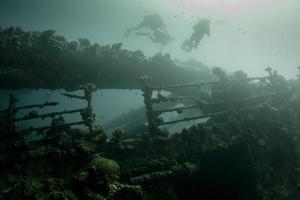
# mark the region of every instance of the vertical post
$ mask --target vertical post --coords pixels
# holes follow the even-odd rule
[[[148,120],[148,126],[150,134],[154,136],[154,135],[158,135],[160,132],[156,118],[156,116],[153,110],[153,104],[152,100],[153,88],[149,83],[149,77],[145,76],[143,77],[141,77],[140,80],[142,85],[142,89],[144,98],[144,102],[146,107],[146,113]]]
[[[279,75],[278,76],[278,72],[274,70],[270,67],[269,67],[265,69],[269,74],[269,80],[271,84],[271,86],[273,90],[275,93],[279,93],[279,92],[288,88],[287,83],[284,78]]]
[[[265,70],[267,73],[268,71],[269,77],[271,77],[273,76],[273,69],[271,67],[267,67]]]
[[[6,116],[6,122],[5,122],[7,125],[7,129],[10,133],[11,132],[15,130],[15,123],[14,123],[16,111],[15,108],[16,108],[16,104],[18,100],[11,94],[9,94],[9,104]]]
[[[93,83],[89,83],[79,87],[84,90],[84,98],[87,102],[87,107],[85,115],[82,116],[83,120],[86,120],[87,122],[86,126],[87,125],[88,127],[90,132],[92,130],[94,122],[95,122],[95,114],[93,113],[92,102],[92,94],[95,90],[96,89],[96,85]]]

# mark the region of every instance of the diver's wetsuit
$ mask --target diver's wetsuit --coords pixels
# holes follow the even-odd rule
[[[190,37],[190,38],[185,40],[182,45],[181,48],[187,52],[189,52],[193,49],[196,49],[199,45],[200,41],[203,39],[204,35],[210,36],[210,23],[208,19],[202,19],[193,27],[194,31],[193,33]]]
[[[123,37],[127,38],[133,30],[137,30],[142,28],[149,27],[152,31],[156,31],[165,27],[165,24],[164,24],[162,19],[160,15],[156,14],[152,14],[150,15],[146,15],[143,20],[138,26],[131,28],[127,29],[123,36]]]

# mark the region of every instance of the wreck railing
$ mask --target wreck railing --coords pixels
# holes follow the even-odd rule
[[[212,85],[218,83],[234,82],[251,81],[257,80],[260,81],[268,80],[269,78],[269,76],[266,76],[262,77],[255,77],[240,79],[228,79],[220,81],[213,81],[205,82],[195,83],[183,84],[167,86],[157,87],[153,87],[153,90],[167,90],[171,89],[182,88],[193,87],[200,88],[206,85]]]
[[[193,104],[186,106],[172,108],[168,109],[156,110],[153,112],[158,115],[168,112],[172,112],[176,111],[178,113],[182,113],[184,109],[185,110],[197,108],[201,108],[209,105],[213,105],[225,103],[241,102],[245,102],[249,100],[261,99],[265,99],[270,97],[274,97],[278,95],[278,92],[277,94],[263,95],[258,96],[254,96],[239,98],[235,98],[231,99],[228,101],[224,100],[207,102],[205,101],[199,101],[195,104]],[[205,118],[207,117],[202,117]],[[166,123],[161,123],[164,124]]]
[[[233,111],[221,111],[223,112],[219,112],[207,114],[191,117],[189,117],[181,119],[165,122],[160,123],[160,125],[164,125],[173,124],[181,122],[189,121],[194,120],[206,118],[218,116],[228,114],[232,112]],[[235,110],[236,111],[240,112],[253,110],[259,108],[259,106],[253,106],[251,107],[243,108]]]
[[[233,111],[238,112],[243,112],[256,109],[260,106],[259,105],[247,107],[234,108],[233,104],[239,102],[247,102],[253,100],[265,100],[274,97],[280,94],[276,92],[275,94],[262,95],[250,96],[235,98],[230,97],[216,101],[212,101],[208,102],[199,96],[180,96],[170,97],[164,96],[159,93],[161,91],[167,91],[172,89],[183,88],[189,88],[193,87],[196,88],[201,89],[205,86],[210,86],[218,84],[222,84],[226,85],[226,83],[245,82],[249,83],[251,81],[257,80],[263,82],[269,80],[270,84],[273,83],[270,81],[272,74],[269,75],[271,76],[255,77],[240,79],[228,79],[217,81],[204,82],[196,83],[180,84],[167,86],[152,86],[149,82],[149,77],[141,77],[142,91],[143,91],[144,101],[146,108],[146,113],[148,120],[148,126],[150,134],[154,135],[158,135],[161,133],[160,126],[182,122],[206,118],[218,116],[227,114]],[[162,114],[175,111],[179,114],[183,113],[185,110],[194,109],[199,109],[199,112],[204,108],[210,105],[217,105],[220,104],[226,104],[230,105],[230,109],[217,112],[213,113],[207,113],[196,116],[170,121],[164,122],[162,118],[158,117]],[[178,107],[166,109],[155,110],[153,107],[154,104],[158,104],[162,102],[181,102],[185,100],[192,100],[196,101],[194,104]],[[217,91],[217,93],[222,93],[227,94],[230,88],[224,87],[223,91]],[[154,92],[158,92],[156,99],[152,97]]]
[[[31,127],[20,131],[24,133],[30,132],[34,132],[34,131],[39,133],[44,131],[48,129],[62,128],[69,127],[75,125],[83,125],[87,126],[90,131],[93,126],[95,119],[95,115],[92,108],[92,93],[96,88],[94,84],[89,83],[80,87],[84,92],[84,95],[82,96],[66,93],[61,94],[70,98],[74,98],[86,101],[87,105],[85,108],[76,109],[59,111],[60,112],[51,112],[43,114],[38,114],[37,110],[32,110],[23,116],[21,117],[16,117],[17,112],[23,110],[37,108],[42,109],[47,107],[51,107],[59,105],[59,102],[47,102],[36,104],[16,107],[16,103],[19,101],[10,93],[9,101],[9,105],[7,109],[0,111],[1,118],[5,124],[7,130],[11,130],[15,129],[15,123],[20,121],[24,121],[37,119],[41,119],[52,118],[52,122],[51,125],[44,126],[40,127]],[[61,115],[71,114],[75,113],[80,113],[81,119],[83,120],[69,123],[65,123]],[[55,117],[59,116],[59,118]]]

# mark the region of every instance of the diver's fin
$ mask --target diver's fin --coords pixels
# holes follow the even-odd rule
[[[129,37],[132,30],[131,28],[129,29],[127,29],[123,36],[123,38],[128,38]]]
[[[188,44],[188,40],[186,39],[185,39],[181,46],[181,49],[184,50],[187,48]]]

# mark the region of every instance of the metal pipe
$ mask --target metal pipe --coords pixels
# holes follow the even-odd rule
[[[34,116],[27,115],[23,117],[19,118],[17,118],[13,121],[21,121],[35,119],[42,118],[53,117],[57,115],[68,114],[76,113],[84,111],[86,111],[86,108],[82,109],[77,109],[71,110],[67,110],[60,112],[54,112],[45,114],[37,115],[32,115]]]
[[[230,113],[232,111],[223,111],[221,112],[213,113],[209,114],[186,118],[177,120],[167,122],[163,122],[159,124],[161,125],[165,125],[177,123],[181,122],[194,120],[199,119],[207,118],[211,117],[218,116]],[[259,108],[259,106],[253,106],[255,107],[251,107],[234,110],[237,111],[247,111]]]
[[[36,127],[38,128],[31,127],[27,129],[22,130],[21,132],[24,133],[32,132],[37,131],[37,132],[46,130],[47,129],[54,128],[58,128],[70,126],[77,125],[82,125],[88,123],[87,121],[80,121],[76,122],[68,123],[57,125],[51,125],[40,127]]]
[[[261,80],[265,80],[269,78],[269,76],[265,76],[263,77],[254,77],[242,79],[235,79],[219,81],[213,81],[207,82],[193,83],[185,84],[175,85],[159,87],[152,87],[152,90],[165,90],[178,88],[191,87],[196,87],[200,88],[202,86],[206,85],[210,85],[218,83],[231,82],[239,82],[246,81]]]

